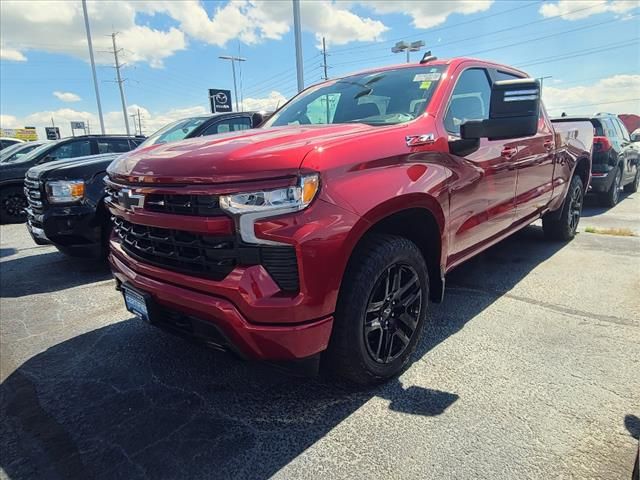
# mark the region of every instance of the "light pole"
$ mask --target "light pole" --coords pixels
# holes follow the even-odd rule
[[[304,89],[302,47],[301,30],[300,7],[300,0],[293,0],[293,9],[294,31],[296,61],[297,83],[298,93]]]
[[[220,59],[227,60],[231,60],[233,78],[234,88],[235,105],[236,111],[240,111],[239,110],[237,87],[236,79],[235,64],[236,60],[238,62],[246,61],[246,58],[235,56],[219,56]]]
[[[86,32],[91,65],[96,99],[98,111],[98,115],[102,134],[105,135],[105,130],[102,110],[97,77],[94,58],[92,41],[88,16],[87,9],[86,0],[83,0],[82,2],[85,25]]]
[[[396,43],[394,47],[390,50],[394,53],[401,53],[402,51],[406,51],[406,59],[407,63],[410,63],[410,52],[419,51],[425,44],[422,40],[416,41],[409,44],[409,43],[402,41]]]

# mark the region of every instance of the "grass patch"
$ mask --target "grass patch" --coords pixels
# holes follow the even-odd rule
[[[630,237],[638,235],[635,232],[628,228],[600,228],[590,226],[585,228],[585,232],[588,233],[608,235]]]

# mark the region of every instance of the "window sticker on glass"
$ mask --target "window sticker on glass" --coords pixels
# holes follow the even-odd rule
[[[425,89],[425,90],[430,88],[432,84],[432,82],[430,81],[422,81],[419,87],[421,89]]]
[[[428,73],[416,74],[413,79],[414,82],[437,81],[441,78],[441,73],[439,72],[435,72],[433,73]]]

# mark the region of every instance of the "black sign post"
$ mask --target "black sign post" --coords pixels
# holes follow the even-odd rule
[[[211,113],[223,113],[232,112],[231,94],[231,90],[209,89],[209,97],[211,108]]]
[[[61,138],[60,135],[59,127],[45,127],[46,135],[47,139],[50,140],[56,140]]]

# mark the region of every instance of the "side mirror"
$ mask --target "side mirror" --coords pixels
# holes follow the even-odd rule
[[[252,124],[252,128],[255,128],[259,126],[264,120],[264,118],[262,114],[258,112],[257,112],[252,115],[252,120],[251,118]]]
[[[630,137],[632,142],[640,142],[640,133],[636,134],[632,134]]]
[[[491,140],[507,139],[534,136],[537,132],[540,110],[540,86],[538,80],[527,78],[523,79],[498,81],[493,84],[491,91],[489,118],[481,121],[467,121],[460,126],[460,134],[462,139],[472,139],[487,138]]]
[[[47,155],[44,157],[39,161],[36,163],[44,163],[56,160],[55,156]]]

